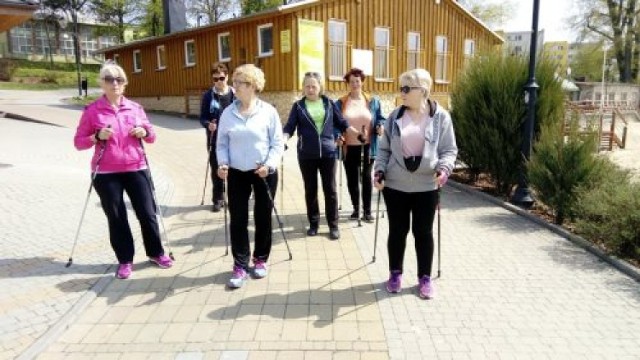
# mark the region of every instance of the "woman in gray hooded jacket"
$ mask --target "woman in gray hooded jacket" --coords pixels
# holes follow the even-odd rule
[[[431,272],[434,248],[433,233],[433,224],[438,198],[439,188],[445,184],[453,169],[458,152],[451,118],[449,113],[429,98],[432,82],[429,72],[423,69],[415,69],[404,73],[399,77],[401,96],[403,105],[393,111],[386,122],[383,135],[379,142],[378,153],[374,167],[375,172],[374,185],[378,190],[382,190],[388,211],[389,233],[387,246],[388,250],[390,275],[385,287],[391,293],[401,292],[401,281],[406,240],[410,225],[414,237],[418,266],[418,293],[421,298],[427,299],[433,297],[434,289],[431,280]]]

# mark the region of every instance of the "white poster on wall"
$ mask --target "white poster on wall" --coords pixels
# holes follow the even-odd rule
[[[373,75],[373,51],[369,50],[359,49],[352,49],[352,58],[351,56],[352,62],[352,66],[361,69],[367,75]]]

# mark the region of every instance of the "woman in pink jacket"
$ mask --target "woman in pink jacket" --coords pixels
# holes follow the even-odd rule
[[[123,95],[127,82],[126,74],[121,67],[115,64],[105,64],[100,71],[100,82],[104,95],[86,107],[83,113],[74,138],[74,145],[79,151],[94,147],[94,154],[91,162],[92,172],[96,173],[93,185],[100,198],[101,204],[108,220],[110,242],[119,263],[116,276],[122,280],[131,276],[134,253],[134,242],[128,219],[123,193],[126,192],[141,226],[144,247],[149,260],[162,268],[172,267],[172,259],[165,254],[161,241],[150,177],[142,142],[154,143],[156,135],[141,105],[127,99]]]

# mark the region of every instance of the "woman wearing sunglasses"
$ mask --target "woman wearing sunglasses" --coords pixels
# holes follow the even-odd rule
[[[201,103],[200,120],[201,125],[205,128],[207,139],[207,146],[211,171],[211,177],[213,189],[212,202],[213,202],[212,211],[219,212],[224,204],[223,197],[223,182],[217,174],[218,163],[216,153],[217,131],[219,120],[222,113],[225,108],[232,103],[235,98],[233,88],[228,86],[228,69],[224,63],[215,63],[212,67],[211,73],[213,84],[212,88],[206,91],[203,95]]]
[[[325,214],[329,227],[329,236],[331,240],[337,240],[340,236],[338,225],[339,218],[335,177],[336,155],[335,132],[342,133],[349,129],[356,137],[359,131],[349,126],[332,100],[323,95],[323,80],[320,74],[316,72],[307,72],[303,80],[303,98],[293,104],[288,120],[283,130],[285,141],[297,130],[298,138],[298,160],[303,179],[305,190],[305,199],[309,224],[307,236],[317,236],[320,217],[317,192],[318,186],[317,182],[318,172],[320,173],[325,201]]]
[[[350,125],[360,130],[364,127],[368,135],[364,139],[364,143],[354,135],[347,134],[344,140],[343,154],[345,155],[343,163],[347,179],[347,185],[354,211],[349,218],[357,221],[360,215],[360,197],[359,182],[362,182],[362,219],[370,223],[374,219],[371,213],[371,199],[372,191],[371,166],[376,155],[377,137],[381,134],[385,119],[382,114],[380,100],[365,93],[362,89],[366,77],[362,69],[352,68],[344,77],[344,81],[348,84],[350,89],[349,93],[338,100],[337,105]],[[339,143],[343,144],[341,136]]]
[[[124,91],[127,84],[127,78],[123,69],[116,64],[108,63],[103,66],[99,75],[103,95],[84,109],[74,139],[74,145],[79,151],[94,147],[94,153],[91,164],[92,171],[95,175],[93,185],[100,198],[101,204],[108,221],[110,242],[119,263],[116,274],[118,278],[125,279],[131,276],[134,253],[134,241],[128,219],[123,193],[126,192],[141,226],[144,247],[149,260],[161,268],[168,268],[172,266],[172,259],[165,254],[161,241],[154,200],[144,151],[141,141],[155,143],[156,135],[144,111],[140,105],[124,97]]]
[[[420,68],[403,73],[400,77],[402,105],[393,111],[384,127],[384,133],[380,140],[375,165],[374,185],[378,190],[382,190],[388,212],[389,234],[387,243],[390,275],[386,285],[387,292],[396,293],[401,292],[401,280],[403,272],[403,262],[407,236],[410,226],[414,237],[417,259],[418,295],[425,300],[434,296],[434,289],[431,277],[434,247],[433,234],[433,224],[438,198],[439,188],[445,184],[453,169],[458,150],[450,114],[434,101],[429,99],[432,83],[432,79],[428,71]]]

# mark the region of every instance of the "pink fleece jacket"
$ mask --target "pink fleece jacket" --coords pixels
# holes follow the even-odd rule
[[[113,135],[106,141],[95,144],[93,157],[91,163],[92,172],[96,170],[96,164],[100,151],[101,143],[106,147],[98,169],[98,173],[106,173],[138,171],[147,167],[143,149],[139,139],[129,134],[130,130],[136,126],[143,127],[148,135],[142,139],[148,143],[154,143],[156,135],[141,105],[123,97],[117,110],[110,105],[105,95],[94,102],[88,105],[83,112],[74,139],[74,145],[79,150],[89,149],[94,145],[91,139],[99,130],[110,126],[113,130]]]

